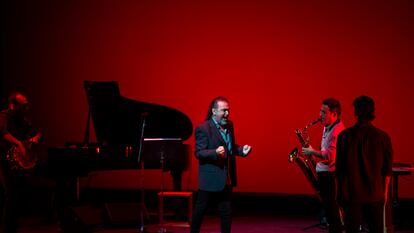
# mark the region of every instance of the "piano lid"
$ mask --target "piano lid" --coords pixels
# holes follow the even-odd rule
[[[144,133],[144,138],[180,138],[184,141],[191,136],[193,127],[190,119],[183,113],[175,109],[168,107],[134,100],[121,96],[117,81],[84,81],[84,86],[92,118],[93,124],[98,142],[103,145],[133,144],[138,142],[141,132],[142,118],[146,118]]]

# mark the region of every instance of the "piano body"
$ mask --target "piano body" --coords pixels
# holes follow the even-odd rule
[[[162,157],[165,171],[171,171],[175,191],[181,189],[181,174],[188,166],[190,157],[188,145],[181,143],[192,135],[192,122],[186,115],[179,111],[169,107],[137,101],[121,96],[117,82],[113,81],[104,82],[92,81],[85,81],[84,85],[89,105],[88,125],[91,117],[97,140],[97,144],[89,145],[89,124],[85,133],[85,142],[81,145],[70,145],[62,147],[48,149],[47,174],[57,180],[65,180],[77,177],[85,176],[92,171],[102,170],[135,169],[139,168],[138,158],[141,133],[143,133],[142,154],[141,159],[144,163],[144,168],[151,169],[160,169]],[[145,124],[142,130],[142,124],[145,117]]]

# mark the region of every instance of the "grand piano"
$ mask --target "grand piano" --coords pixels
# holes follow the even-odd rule
[[[190,119],[183,113],[173,108],[134,100],[121,96],[117,81],[85,81],[84,86],[89,106],[89,114],[84,141],[79,144],[69,144],[61,147],[49,148],[47,166],[49,175],[59,180],[65,180],[75,177],[86,176],[90,171],[101,170],[132,169],[140,168],[140,162],[144,163],[144,168],[151,169],[155,168],[170,171],[173,178],[174,189],[181,189],[181,173],[188,167],[189,159],[188,146],[181,142],[191,137],[193,127]],[[89,144],[89,122],[91,118],[98,142],[93,144]]]

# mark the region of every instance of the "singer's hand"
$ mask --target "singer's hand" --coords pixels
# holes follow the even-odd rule
[[[311,145],[308,146],[310,147],[302,147],[302,153],[306,155],[310,155],[314,154],[314,150],[315,151]]]
[[[247,145],[244,145],[243,148],[243,155],[248,155],[249,154],[251,150],[251,146]]]
[[[223,158],[225,155],[225,150],[223,146],[219,146],[216,150],[216,152],[218,156],[218,157]]]

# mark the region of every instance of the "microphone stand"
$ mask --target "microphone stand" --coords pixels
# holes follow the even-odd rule
[[[148,114],[149,113],[145,112],[141,114],[141,132],[139,140],[138,152],[138,156],[137,161],[139,165],[140,173],[140,179],[141,193],[140,202],[141,200],[140,207],[140,223],[139,232],[143,233],[147,231],[145,231],[144,220],[144,210],[145,206],[144,202],[145,200],[144,196],[143,177],[144,162],[142,159],[142,152],[144,137],[144,133],[146,121]]]

